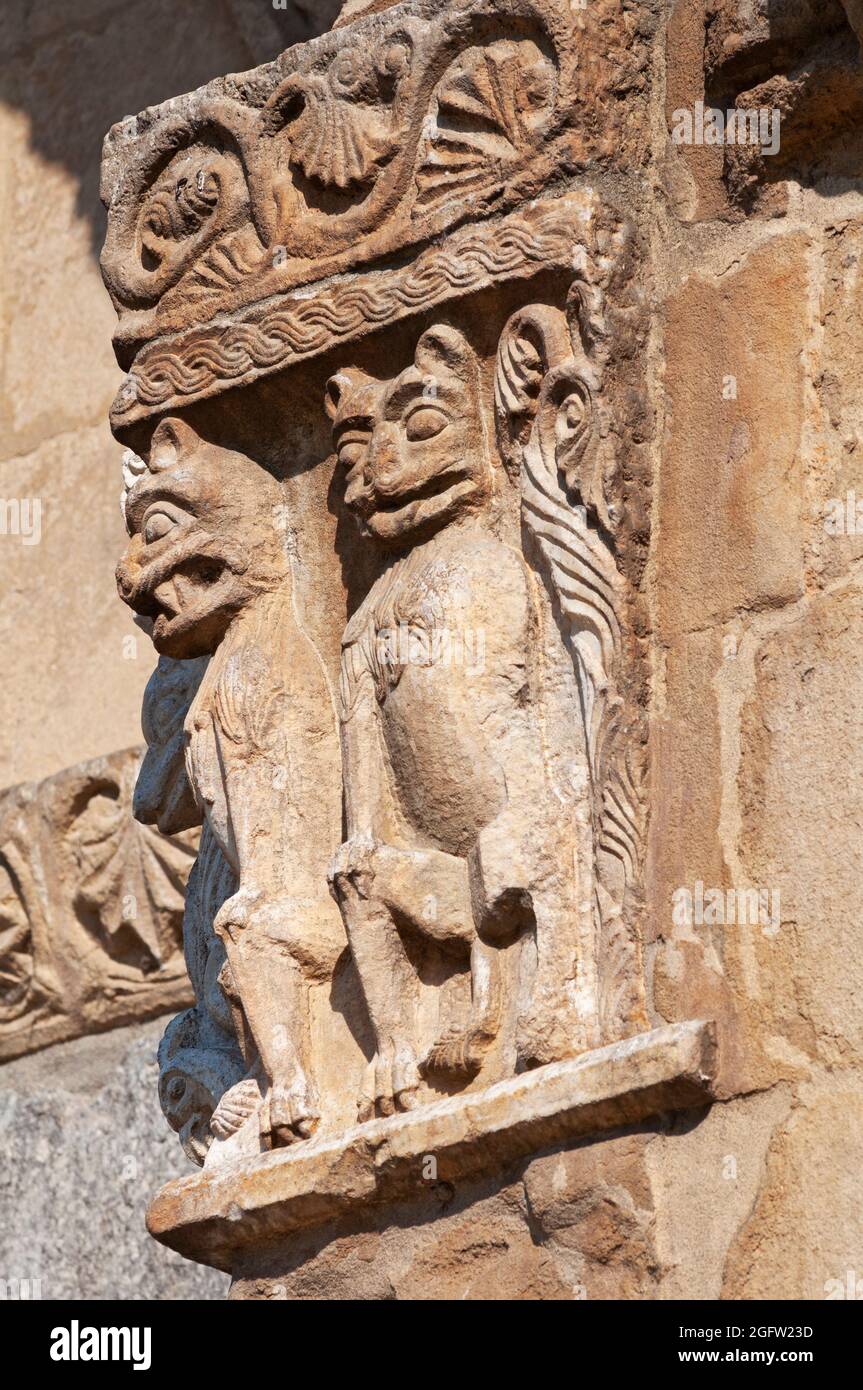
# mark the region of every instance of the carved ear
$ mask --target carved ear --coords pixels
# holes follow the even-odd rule
[[[150,472],[160,472],[175,465],[181,457],[194,452],[199,446],[201,442],[200,436],[185,422],[178,418],[169,418],[161,420],[152,437],[150,451],[149,468]]]
[[[520,466],[521,453],[528,439],[538,408],[543,385],[551,372],[571,356],[571,343],[565,314],[548,306],[536,304],[517,311],[508,321],[499,342],[495,378],[495,408],[499,448],[508,472],[517,473]]]
[[[358,369],[346,369],[332,376],[327,382],[325,388],[325,409],[331,421],[335,421],[347,397],[354,394],[363,387],[375,383],[377,379]]]
[[[594,409],[589,387],[585,380],[578,376],[568,374],[560,380],[554,393],[554,404],[555,455],[558,467],[563,475],[569,488],[575,487],[578,482],[579,465],[585,453],[592,430]]]
[[[437,324],[423,333],[417,345],[414,362],[419,371],[437,375],[447,373],[457,376],[460,380],[469,381],[478,371],[476,356],[466,336],[458,330],[446,324]]]
[[[327,414],[331,421],[335,420],[341,402],[345,394],[351,387],[351,378],[345,373],[337,373],[327,381],[325,388],[325,407]]]
[[[552,371],[543,383],[534,431],[529,448],[533,448],[535,442],[549,472],[559,478],[571,500],[583,506],[611,533],[615,528],[607,503],[605,465],[607,461],[603,444],[599,408],[594,396],[594,375],[586,358],[579,361],[572,357]]]

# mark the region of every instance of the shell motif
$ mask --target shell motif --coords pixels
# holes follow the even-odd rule
[[[367,186],[376,172],[395,150],[390,120],[373,107],[358,108],[346,101],[317,101],[309,105],[292,129],[292,162],[299,166],[306,177],[326,186],[346,191]]]
[[[403,78],[409,72],[412,47],[406,35],[396,35],[371,57],[348,50],[341,51],[327,71],[294,75],[269,99],[270,115],[274,127],[287,130],[290,141],[290,163],[300,169],[306,178],[343,193],[366,189],[399,146],[398,98]]]

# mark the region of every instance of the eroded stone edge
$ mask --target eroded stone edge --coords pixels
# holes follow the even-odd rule
[[[477,1177],[490,1166],[508,1162],[568,1140],[587,1138],[664,1113],[707,1105],[713,1099],[716,1070],[716,1033],[712,1022],[693,1020],[656,1029],[583,1055],[499,1082],[486,1090],[452,1098],[392,1118],[371,1122],[296,1150],[283,1150],[240,1162],[214,1173],[202,1173],[169,1183],[152,1201],[146,1220],[151,1236],[186,1257],[230,1272],[237,1251],[341,1218],[358,1207],[417,1195],[421,1162],[429,1153],[436,1157],[438,1182]]]

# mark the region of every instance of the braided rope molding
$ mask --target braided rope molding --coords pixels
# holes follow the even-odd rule
[[[441,245],[427,248],[415,261],[396,270],[372,271],[277,301],[245,318],[196,329],[142,349],[112,407],[112,423],[117,429],[171,406],[187,404],[239,384],[245,384],[299,361],[323,354],[334,346],[452,299],[464,297],[498,281],[535,274],[542,269],[571,267],[576,247],[589,239],[593,209],[590,198],[572,197],[534,206],[499,221],[461,230]]]

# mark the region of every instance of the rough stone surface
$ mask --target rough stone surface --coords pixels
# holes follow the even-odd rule
[[[189,1169],[160,1113],[157,1094],[156,1046],[164,1024],[156,1022],[64,1044],[0,1067],[0,1279],[40,1280],[42,1299],[127,1300],[221,1298],[226,1288],[225,1277],[170,1253],[145,1236],[139,1193]]]

